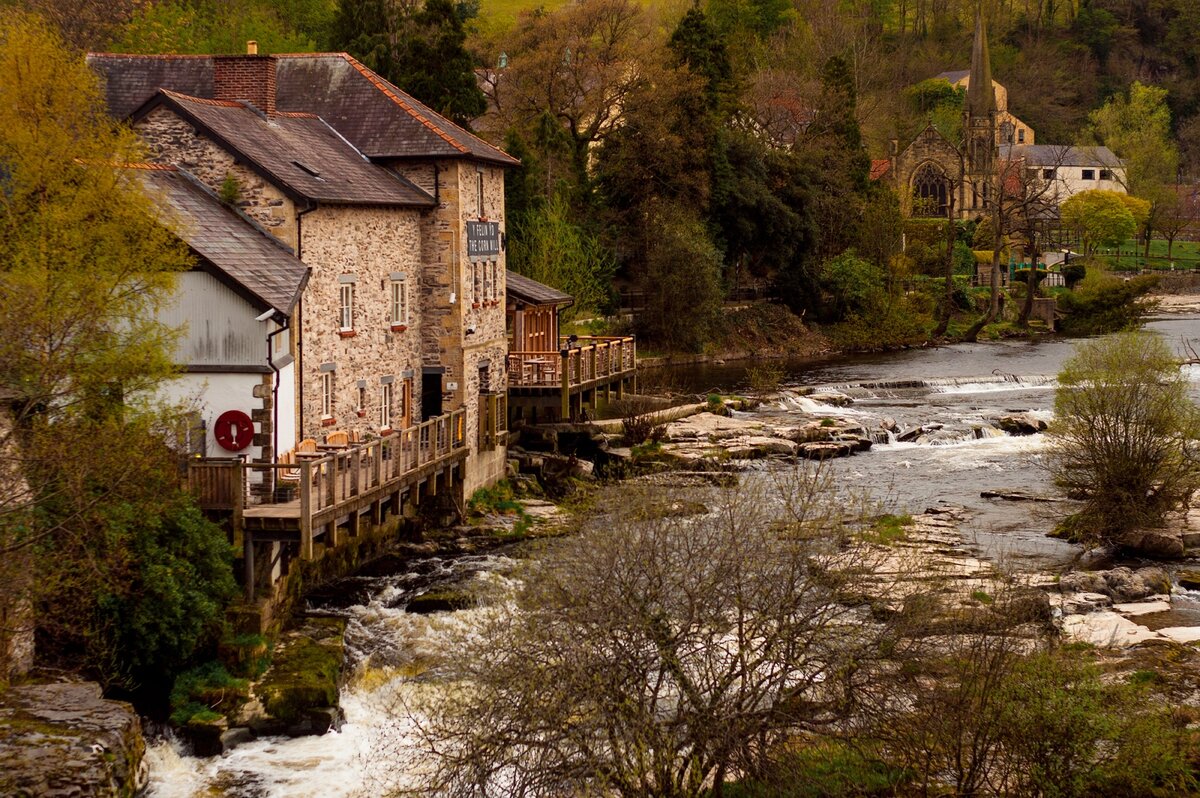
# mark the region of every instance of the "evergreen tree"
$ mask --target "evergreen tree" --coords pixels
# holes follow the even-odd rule
[[[474,71],[475,63],[465,47],[466,35],[458,10],[451,0],[426,0],[423,8],[401,27],[401,34],[397,43],[396,71],[393,81],[415,97],[462,126],[468,126],[473,119],[483,114],[487,107],[486,100],[478,84]]]
[[[459,125],[466,126],[486,110],[486,100],[476,81],[473,61],[465,46],[466,36],[459,10],[450,0],[427,0],[420,9],[406,17],[388,0],[343,0],[333,24],[334,46],[350,53],[391,82]]]

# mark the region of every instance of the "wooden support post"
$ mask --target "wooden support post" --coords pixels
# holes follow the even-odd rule
[[[426,486],[426,496],[436,496],[438,492],[438,488],[437,484],[438,480],[438,473],[434,472],[427,481]]]
[[[391,514],[397,517],[402,516],[403,508],[402,502],[403,496],[403,491],[397,490],[391,496]]]
[[[371,504],[371,515],[372,523],[376,526],[382,525],[384,513],[384,499],[380,498]]]
[[[311,560],[313,556],[313,531],[312,527],[313,491],[312,460],[302,460],[301,465],[300,515],[300,556],[302,560]]]
[[[253,538],[251,533],[245,532],[243,537],[244,569],[244,592],[246,603],[253,603],[255,599],[255,570]]]
[[[561,355],[561,369],[560,373],[561,393],[561,410],[562,414],[560,420],[565,422],[570,420],[570,378],[569,369],[570,363],[569,350],[562,350]]]

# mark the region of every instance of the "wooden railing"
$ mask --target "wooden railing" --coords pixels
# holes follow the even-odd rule
[[[235,500],[241,500],[236,509],[264,507],[272,505],[298,507],[303,530],[306,520],[310,529],[312,516],[321,514],[363,494],[395,482],[466,447],[466,410],[459,410],[373,440],[341,449],[325,449],[290,463],[243,463],[237,460],[197,460],[189,463],[189,486],[203,509],[235,509]]]
[[[560,351],[524,351],[510,352],[508,358],[509,387],[571,387],[601,378],[634,372],[636,360],[636,345],[633,336],[625,337],[579,337],[572,343],[566,338],[560,339]]]
[[[508,405],[506,392],[497,394],[485,394],[480,396],[480,414],[478,430],[478,447],[481,451],[494,448],[501,443],[502,436],[507,430]]]

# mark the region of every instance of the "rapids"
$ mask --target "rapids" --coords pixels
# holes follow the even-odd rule
[[[1080,553],[1078,547],[1045,537],[1053,522],[1046,505],[982,499],[979,491],[993,489],[1051,492],[1043,463],[1043,436],[1012,437],[992,428],[990,421],[1009,413],[1030,413],[1048,420],[1053,402],[1053,377],[1073,350],[1071,341],[971,343],[879,355],[831,358],[786,364],[786,384],[839,391],[855,398],[850,407],[832,407],[795,394],[757,413],[784,415],[800,413],[852,417],[871,429],[890,418],[898,430],[942,425],[919,443],[890,442],[830,464],[840,489],[850,493],[867,491],[897,512],[919,512],[942,501],[965,506],[972,511],[973,548],[988,560],[1006,560],[1025,570],[1062,570]],[[404,777],[372,754],[381,735],[398,733],[391,706],[406,691],[432,688],[421,675],[455,653],[451,642],[459,633],[468,633],[480,609],[419,615],[405,611],[410,598],[440,586],[474,582],[501,593],[508,588],[514,553],[414,561],[406,573],[346,580],[337,594],[317,597],[310,611],[348,617],[349,680],[341,695],[346,721],[340,730],[320,737],[259,739],[213,759],[191,758],[173,738],[161,737],[149,746],[150,798],[332,798],[377,794]],[[672,385],[696,392],[744,390],[748,378],[745,364],[678,368],[667,377]],[[1200,336],[1200,315],[1159,317],[1146,326],[1175,342]],[[772,466],[758,460],[742,478],[749,480],[769,479]],[[1200,594],[1186,595],[1181,609],[1200,621]],[[1187,368],[1195,393],[1200,395],[1200,369]]]

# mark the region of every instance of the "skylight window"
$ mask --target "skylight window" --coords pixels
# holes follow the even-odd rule
[[[292,163],[299,168],[310,175],[319,179],[321,178],[320,172],[316,169],[307,165],[299,160],[293,160]]]

